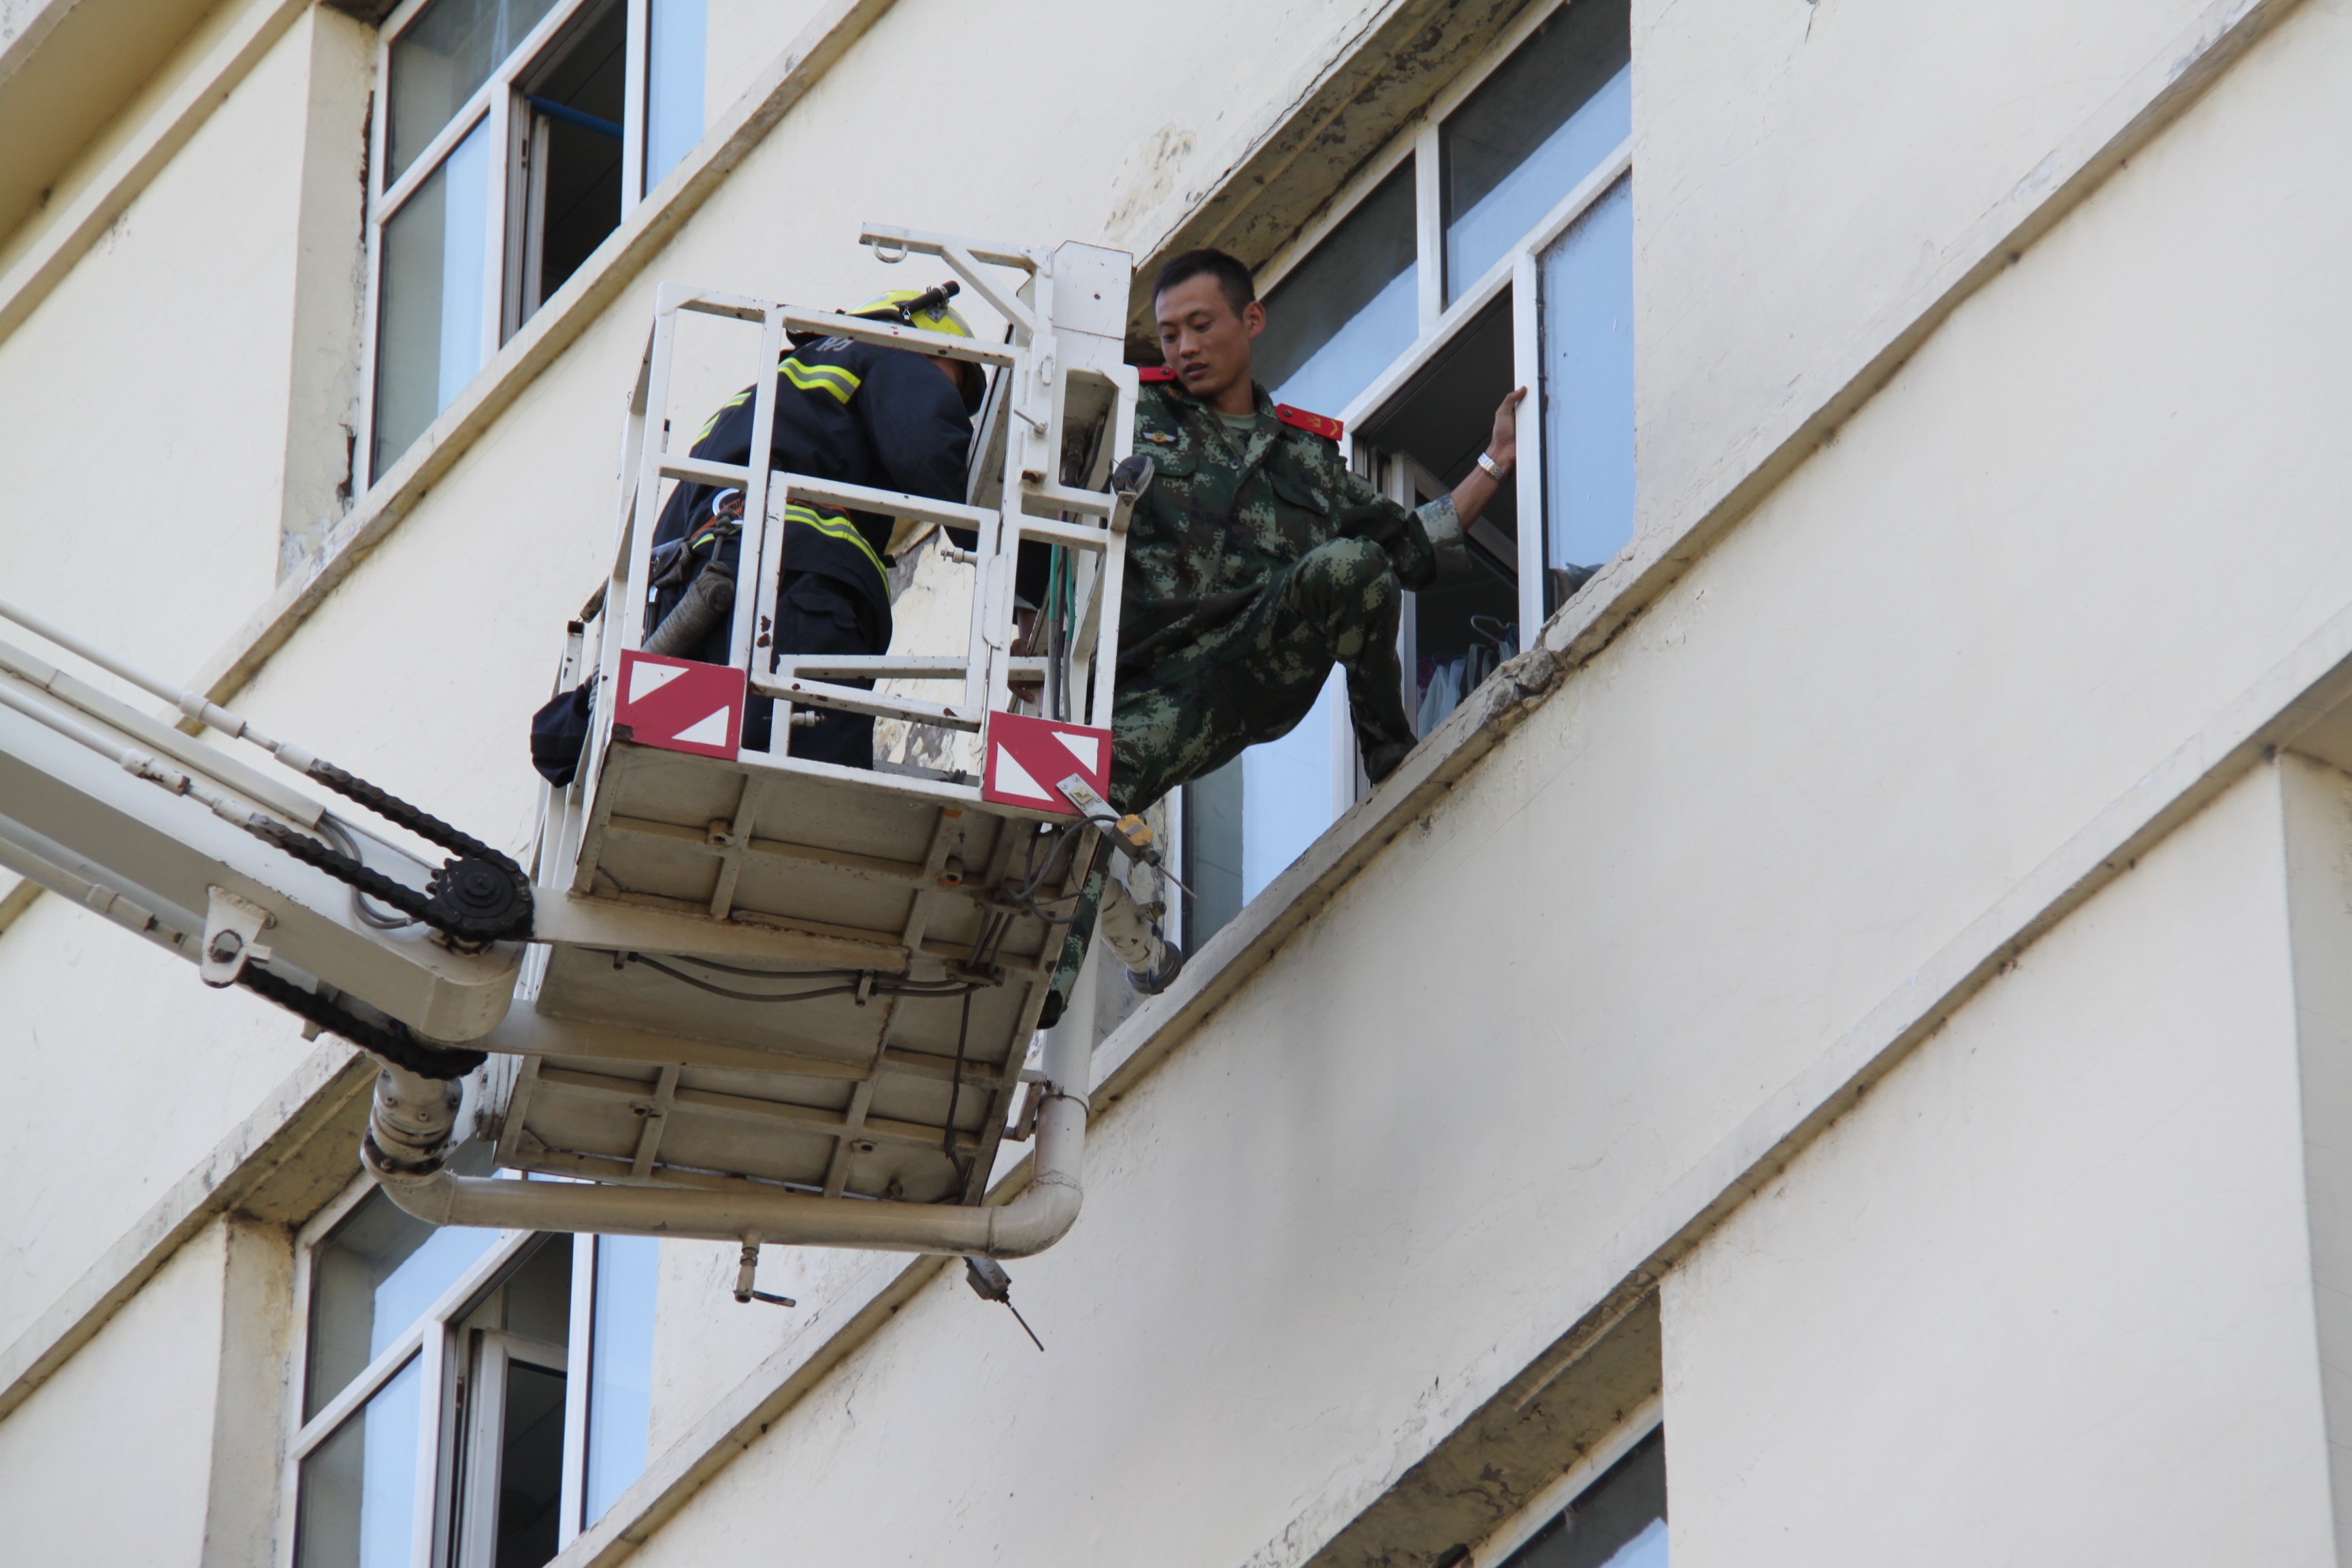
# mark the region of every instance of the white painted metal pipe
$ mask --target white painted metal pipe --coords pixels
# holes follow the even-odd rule
[[[445,1169],[423,1176],[397,1167],[413,1156],[415,1132],[383,1127],[388,1093],[382,1083],[363,1159],[394,1204],[431,1225],[689,1238],[1000,1258],[1027,1257],[1054,1246],[1076,1222],[1082,1202],[1082,1163],[1087,1110],[1083,1096],[1055,1088],[1039,1109],[1034,1173],[1028,1188],[1008,1205],[978,1208],[814,1196],[746,1184],[731,1190],[531,1182],[454,1176]],[[420,1108],[447,1088],[388,1068],[391,1103]],[[1083,1075],[1087,1053],[1055,1046],[1049,1037],[1047,1073],[1056,1084],[1085,1081],[1082,1077],[1055,1079],[1055,1058]],[[404,1144],[402,1153],[380,1158],[394,1139]]]
[[[235,738],[244,738],[274,752],[299,773],[310,757],[263,735],[236,715],[215,704],[198,693],[184,690],[5,600],[0,600],[0,618],[5,618],[173,705],[187,717]]]

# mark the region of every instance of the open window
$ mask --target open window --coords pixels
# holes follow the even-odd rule
[[[1473,528],[1468,553],[1409,606],[1401,638],[1408,710],[1425,733],[1632,537],[1633,520],[1632,295],[1631,51],[1628,0],[1570,0],[1532,9],[1485,64],[1439,98],[1426,128],[1385,148],[1287,254],[1259,272],[1269,322],[1254,353],[1257,374],[1276,400],[1344,420],[1355,468],[1396,499],[1413,505],[1461,482],[1486,442],[1494,407],[1513,385],[1531,388],[1519,420],[1519,471]],[[1320,835],[1363,787],[1341,677],[1335,671],[1315,710],[1288,734],[1186,788],[1179,841],[1192,888],[1180,940],[1196,949]]]
[[[1515,384],[1510,297],[1506,292],[1455,334],[1402,389],[1367,419],[1356,437],[1357,452],[1387,495],[1407,507],[1417,507],[1450,492],[1470,475],[1490,437],[1492,411]],[[1426,735],[1502,661],[1519,651],[1517,506],[1515,487],[1506,486],[1466,531],[1463,549],[1441,551],[1438,581],[1406,596],[1400,637],[1405,706],[1418,734]]]
[[[370,162],[369,222],[373,307],[366,451],[370,484],[388,469],[514,332],[529,320],[701,137],[704,121],[705,0],[408,0],[386,20],[381,68],[387,110],[378,119]]]
[[[648,1240],[432,1227],[403,1213],[365,1182],[309,1227],[302,1250],[300,1389],[288,1479],[295,1509],[293,1568],[539,1568],[605,1511],[646,1467],[656,1243]],[[488,1148],[473,1144],[452,1163],[471,1174],[488,1170]]]

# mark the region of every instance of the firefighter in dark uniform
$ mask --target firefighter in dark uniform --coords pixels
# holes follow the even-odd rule
[[[771,468],[942,500],[963,500],[971,416],[981,404],[985,377],[977,364],[834,337],[803,343],[778,365]],[[783,524],[781,585],[774,610],[773,647],[780,654],[883,654],[888,650],[893,626],[885,553],[895,522],[889,516],[810,506],[788,498]],[[741,497],[732,490],[681,481],[666,504],[654,535],[656,597],[646,619],[654,634],[714,561],[742,581],[752,569],[739,561]],[[786,752],[795,758],[870,769],[873,762],[873,717],[811,707],[814,724],[793,729]],[[698,434],[691,455],[732,465],[749,462],[754,394],[748,387],[719,410]],[[850,313],[969,338],[973,334],[960,314],[933,297],[904,289],[879,296]],[[729,663],[731,616],[722,616],[677,656],[718,664]],[[755,697],[745,715],[743,745],[768,749],[773,703]],[[835,682],[870,688],[870,680]]]

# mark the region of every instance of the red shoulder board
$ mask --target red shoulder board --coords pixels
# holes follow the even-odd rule
[[[1144,384],[1169,383],[1176,380],[1173,371],[1163,366],[1160,367],[1144,366],[1138,369],[1139,380]]]
[[[1343,436],[1344,426],[1341,421],[1285,405],[1277,405],[1275,409],[1277,418],[1284,424],[1305,430],[1311,434],[1337,441]]]

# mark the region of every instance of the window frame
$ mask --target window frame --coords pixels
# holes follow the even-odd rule
[[[1586,1451],[1556,1479],[1537,1491],[1523,1507],[1493,1530],[1477,1543],[1460,1568],[1489,1568],[1503,1563],[1570,1506],[1633,1450],[1664,1425],[1663,1392],[1654,1394],[1636,1406],[1618,1427]]]
[[[367,272],[360,420],[353,465],[366,473],[354,490],[369,489],[383,479],[374,463],[384,229],[475,128],[487,126],[487,142],[496,162],[486,183],[489,205],[484,242],[483,315],[478,376],[531,313],[522,310],[530,179],[524,159],[532,116],[517,112],[520,93],[516,79],[527,73],[559,34],[601,0],[557,0],[388,186],[383,178],[388,166],[393,47],[433,0],[402,0],[380,26],[373,58],[379,102],[369,130],[364,243]],[[621,222],[625,221],[646,196],[646,120],[652,0],[619,0],[626,15]],[[405,450],[385,464],[385,472],[397,466]]]
[[[1342,458],[1358,468],[1357,427],[1424,369],[1507,289],[1511,291],[1513,382],[1531,390],[1519,419],[1517,460],[1511,480],[1521,526],[1517,542],[1517,614],[1523,643],[1530,643],[1546,618],[1549,517],[1545,508],[1541,317],[1538,275],[1542,255],[1633,168],[1633,138],[1625,138],[1447,306],[1441,138],[1445,124],[1543,26],[1559,16],[1573,0],[1532,5],[1495,41],[1483,59],[1430,100],[1418,129],[1402,131],[1363,163],[1318,214],[1254,273],[1261,299],[1269,295],[1393,175],[1412,161],[1415,200],[1417,332],[1412,342],[1343,408],[1321,411],[1343,421]],[[1340,700],[1331,710],[1332,822],[1369,792],[1345,703]],[[1390,473],[1367,476],[1384,495],[1394,493]],[[1190,809],[1173,814],[1181,832]],[[1403,666],[1409,682],[1415,664],[1408,658]]]
[[[1536,32],[1573,1],[1531,7],[1492,45],[1486,58],[1431,100],[1419,131],[1400,134],[1357,172],[1323,212],[1255,272],[1259,295],[1268,295],[1408,159],[1414,160],[1419,331],[1414,340],[1343,409],[1325,411],[1345,423],[1342,455],[1354,461],[1356,427],[1427,365],[1507,289],[1512,291],[1514,383],[1529,386],[1532,405],[1520,416],[1518,455],[1513,476],[1519,518],[1538,520],[1538,528],[1522,530],[1518,543],[1519,623],[1528,637],[1543,623],[1545,547],[1542,470],[1540,311],[1538,272],[1541,254],[1633,168],[1633,142],[1628,136],[1448,305],[1444,305],[1444,256],[1441,139],[1444,125]]]
[[[301,1418],[310,1363],[310,1316],[319,1246],[381,1184],[363,1173],[298,1230],[293,1299],[294,1324],[281,1426],[289,1435],[281,1462],[278,1516],[284,1522],[272,1560],[276,1568],[296,1568],[301,1466],[414,1360],[420,1363],[420,1395],[433,1404],[419,1413],[416,1489],[410,1568],[456,1568],[462,1548],[448,1528],[457,1489],[471,1483],[456,1467],[466,1446],[459,1424],[478,1419],[475,1409],[460,1417],[455,1404],[456,1381],[467,1352],[455,1325],[480,1297],[515,1271],[526,1254],[549,1233],[507,1229],[376,1356],[307,1422]],[[559,1551],[567,1547],[583,1531],[589,1371],[593,1344],[595,1264],[600,1237],[578,1233],[571,1237],[571,1295],[567,1336]]]

